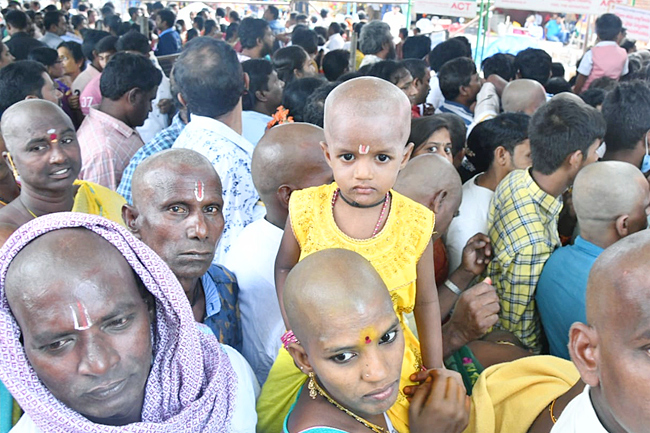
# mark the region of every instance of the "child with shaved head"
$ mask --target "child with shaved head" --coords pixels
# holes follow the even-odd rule
[[[296,365],[309,377],[285,421],[283,432],[332,432],[395,431],[386,411],[394,404],[399,395],[400,373],[405,345],[404,332],[394,310],[390,295],[381,277],[369,262],[357,253],[342,249],[329,249],[311,254],[294,267],[286,281],[283,297],[289,322],[298,340],[289,344],[289,351]],[[446,370],[429,370],[427,381],[414,392],[409,415],[410,432],[461,432],[467,424],[469,401],[456,373]]]
[[[401,169],[406,165],[413,147],[412,143],[406,144],[410,130],[410,104],[408,98],[395,85],[376,78],[362,77],[345,82],[332,91],[326,100],[324,121],[325,141],[321,145],[336,182],[331,184],[294,192],[291,197],[286,227],[276,261],[276,285],[282,310],[282,294],[287,274],[300,260],[317,251],[330,248],[343,248],[358,252],[371,262],[384,281],[391,295],[406,341],[399,394],[396,403],[388,412],[397,431],[408,430],[408,402],[402,391],[403,386],[411,384],[409,376],[425,367],[442,367],[441,321],[433,265],[433,249],[431,239],[434,223],[434,214],[423,206],[391,190]],[[271,371],[258,404],[260,431],[279,431],[278,426],[267,425],[284,417],[293,398],[306,379],[294,366],[288,352],[281,350]],[[405,325],[404,313],[414,312],[420,342]],[[284,341],[291,341],[291,333],[286,333]]]

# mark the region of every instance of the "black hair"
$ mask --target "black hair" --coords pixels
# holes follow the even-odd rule
[[[498,147],[502,147],[513,157],[515,147],[528,138],[528,129],[530,121],[530,117],[526,114],[522,113],[502,113],[496,117],[479,123],[474,127],[467,140],[468,149],[472,152],[468,152],[466,156],[475,168],[478,173],[484,172],[488,170],[494,161],[494,152]]]
[[[534,169],[545,175],[549,175],[557,171],[564,163],[567,157],[577,151],[582,151],[584,161],[588,155],[588,149],[598,138],[604,138],[606,129],[606,123],[601,113],[596,109],[581,102],[566,98],[553,98],[537,110],[531,119],[529,130],[532,164]]]
[[[558,62],[552,62],[551,78],[556,77],[560,77],[564,78],[566,73],[565,69],[562,63]]]
[[[185,48],[175,63],[173,71],[173,77],[180,92],[187,105],[189,112],[201,116],[217,118],[232,111],[237,105],[244,92],[244,77],[242,67],[233,48],[225,42],[210,38],[197,38],[186,44]]]
[[[467,127],[462,118],[456,114],[450,113],[444,113],[437,115],[448,121],[449,131],[452,144],[452,156],[454,157],[464,149],[466,144],[467,131]]]
[[[339,49],[337,50],[333,50],[324,55],[322,62],[322,67],[325,77],[330,81],[336,81],[339,77],[345,73],[349,66],[350,54],[348,50]]]
[[[67,49],[72,55],[74,59],[75,63],[81,62],[81,66],[80,68],[82,71],[85,70],[86,65],[85,64],[85,57],[82,50],[82,46],[78,43],[73,41],[62,42],[58,47],[59,48],[63,47]]]
[[[217,7],[216,10],[216,16],[219,17],[224,18],[226,17],[225,12],[225,10],[221,7]]]
[[[514,62],[514,57],[510,55],[502,53],[497,53],[490,57],[484,59],[481,65],[484,77],[487,78],[492,75],[496,74],[508,82],[515,79],[516,73]]]
[[[144,55],[148,55],[150,48],[149,42],[146,36],[139,32],[134,30],[130,30],[119,38],[116,43],[115,47],[117,51],[136,51]]]
[[[47,67],[52,66],[57,63],[58,59],[58,54],[57,50],[47,47],[38,47],[32,49],[29,53],[27,59],[38,62],[42,64]]]
[[[40,63],[28,60],[17,61],[0,69],[0,117],[5,110],[14,104],[25,99],[28,96],[35,96],[42,99],[42,89],[45,84],[43,73],[47,74],[46,68]]]
[[[626,50],[629,54],[636,46],[637,41],[633,39],[626,38],[621,42],[620,46]]]
[[[243,19],[239,25],[238,33],[242,48],[254,48],[257,44],[259,39],[263,39],[266,32],[270,25],[265,20],[251,17],[248,17]]]
[[[292,34],[291,40],[293,45],[300,46],[309,54],[315,54],[318,50],[318,36],[315,31],[310,29],[303,26],[295,28]]]
[[[531,79],[537,81],[544,86],[550,77],[552,68],[552,57],[542,49],[528,48],[518,53],[515,58],[515,68],[522,78]]]
[[[425,144],[428,139],[432,134],[441,129],[447,129],[451,135],[451,128],[448,119],[438,114],[429,116],[425,116],[418,118],[411,119],[411,131],[407,142],[412,142],[414,145],[412,156],[414,155],[415,151]]]
[[[14,28],[22,30],[27,28],[27,14],[20,10],[9,10],[4,17],[6,24],[10,25]]]
[[[639,81],[620,84],[605,97],[602,106],[602,112],[607,124],[607,132],[605,136],[608,151],[632,150],[650,129],[650,88],[646,83]]]
[[[164,7],[164,6],[161,1],[157,1],[152,5],[152,9],[156,10],[157,9],[163,9]]]
[[[546,92],[552,95],[556,95],[560,93],[567,92],[571,92],[571,87],[567,81],[562,77],[553,77],[549,79],[544,87],[545,87]]]
[[[118,37],[108,34],[110,35],[101,39],[95,46],[95,50],[98,54],[112,51],[116,51],[116,45],[118,41]]]
[[[56,6],[52,4],[51,4],[44,7],[41,12],[46,12],[44,13],[51,12],[58,12],[58,10]]]
[[[87,5],[82,3],[80,3],[77,8],[78,11],[80,12],[84,12],[88,10],[89,9]]]
[[[421,35],[409,37],[404,41],[402,49],[403,55],[403,59],[424,59],[429,53],[431,49],[431,40],[429,37]]]
[[[122,23],[122,19],[117,15],[110,15],[104,19],[104,23],[111,33],[119,34],[119,32],[121,28]]]
[[[267,59],[250,59],[242,63],[243,71],[249,75],[249,86],[242,99],[243,110],[252,110],[257,102],[256,93],[258,91],[268,91],[269,89],[268,85],[269,79],[273,71],[273,66]]]
[[[604,91],[608,92],[615,89],[619,85],[618,81],[607,76],[603,76],[594,80],[589,87],[589,89],[599,88],[604,90]]]
[[[314,91],[310,96],[304,109],[303,121],[323,128],[324,124],[324,110],[325,100],[338,84],[330,82],[323,84]]]
[[[129,16],[133,16],[131,15],[138,13],[140,9],[139,7],[130,7],[129,6],[128,11]]]
[[[399,31],[399,35],[404,37],[406,39],[408,36],[408,29],[406,28],[400,28]]]
[[[237,11],[233,10],[230,11],[229,16],[230,22],[240,22],[241,20],[239,15]]]
[[[308,20],[308,16],[305,14],[301,14],[303,13],[296,15],[296,21],[306,21]]]
[[[70,22],[70,23],[74,29],[78,29],[80,25],[84,24],[83,23],[86,19],[87,18],[82,15],[75,15],[71,17]]]
[[[326,81],[318,77],[307,77],[294,80],[285,86],[282,97],[282,106],[289,110],[289,115],[292,116],[295,122],[300,122],[304,121],[304,112],[307,102],[316,89],[326,82]]]
[[[429,64],[432,70],[438,72],[443,65],[449,61],[461,57],[472,58],[471,46],[467,38],[460,36],[462,37],[457,37],[451,38],[435,46],[428,55]]]
[[[393,60],[384,60],[375,63],[370,66],[365,75],[380,78],[391,83],[396,85],[405,73],[411,74],[406,67],[402,64]]]
[[[320,11],[320,15],[322,18],[326,18],[328,14],[328,10],[324,8],[323,7]]]
[[[150,60],[140,55],[123,52],[118,52],[111,59],[103,70],[100,80],[100,89],[102,97],[115,101],[134,88],[138,88],[145,92],[150,91],[160,84],[162,77],[162,73],[154,66]]]
[[[105,4],[100,10],[100,14],[105,18],[114,14],[114,7],[112,7],[107,4]]]
[[[597,107],[603,104],[607,92],[601,88],[594,88],[590,87],[589,89],[581,93],[579,96],[584,102],[593,107]]]
[[[305,63],[309,57],[306,51],[301,46],[295,45],[282,48],[274,53],[272,60],[273,65],[277,72],[280,79],[287,85],[295,79],[294,70],[302,70]]]
[[[316,33],[317,37],[317,46],[321,46],[325,44],[328,38],[327,31],[328,30],[321,26],[315,26],[313,30]]]
[[[173,27],[176,20],[176,16],[172,10],[168,9],[162,9],[157,12],[157,16],[158,16],[161,22],[165,22],[170,28]]]
[[[473,75],[477,73],[475,63],[469,58],[465,57],[462,57],[451,60],[443,65],[438,73],[439,85],[442,93],[446,100],[453,101],[460,95],[460,87],[469,85]]]
[[[204,30],[204,21],[203,17],[197,15],[194,19],[193,22],[198,28],[200,31]]]
[[[49,31],[52,26],[58,26],[60,19],[63,15],[62,13],[56,10],[55,11],[47,12],[45,13],[43,21],[46,31]]]
[[[611,13],[606,13],[597,18],[596,23],[596,33],[601,41],[615,41],[621,32],[622,30],[622,22],[620,18],[616,15]]]
[[[335,34],[340,34],[342,31],[341,26],[340,24],[336,22],[333,22],[329,25],[328,30],[332,31]]]
[[[103,39],[111,36],[108,32],[90,29],[84,34],[84,39],[82,45],[82,51],[85,57],[92,63],[94,59],[93,51],[95,51],[98,43]]]
[[[400,63],[407,69],[408,69],[411,75],[415,79],[424,80],[426,76],[427,70],[429,67],[426,61],[419,59],[414,58],[410,58],[401,61]]]
[[[215,29],[220,30],[220,27],[218,27],[216,21],[211,19],[209,19],[205,21],[204,30],[205,35],[209,35]]]
[[[190,41],[195,38],[199,37],[199,34],[197,30],[193,28],[192,28],[188,30],[186,36],[186,43]]]
[[[273,20],[277,20],[279,17],[279,12],[278,8],[272,5],[269,5],[266,10],[270,12],[273,19]]]

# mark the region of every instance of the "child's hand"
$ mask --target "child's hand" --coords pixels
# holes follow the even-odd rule
[[[477,276],[481,274],[485,269],[492,257],[492,251],[489,237],[482,233],[478,233],[469,239],[463,250],[461,267],[467,272]]]
[[[433,369],[424,372],[427,376],[424,382],[417,386],[408,388],[414,388],[409,409],[409,428],[412,433],[461,433],[467,425],[469,420],[470,400],[463,385],[461,377],[457,372],[444,369]],[[413,376],[423,377],[420,373]]]
[[[79,95],[75,94],[70,94],[68,97],[68,103],[71,109],[73,110],[77,110],[81,109],[79,100],[80,99]]]

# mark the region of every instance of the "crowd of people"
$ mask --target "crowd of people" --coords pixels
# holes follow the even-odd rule
[[[12,432],[333,432],[555,433],[648,431],[646,365],[650,348],[650,289],[644,282],[649,250],[650,181],[650,51],[627,54],[621,18],[607,13],[596,20],[597,42],[580,61],[574,78],[567,80],[565,68],[540,48],[495,55],[477,65],[466,37],[452,37],[432,48],[429,36],[393,30],[402,13],[395,7],[385,21],[371,20],[361,11],[354,19],[334,19],[325,10],[317,18],[268,6],[242,18],[232,9],[202,10],[183,23],[176,3],[132,7],[122,17],[110,2],[97,9],[63,0],[59,6],[11,0],[3,11],[6,36],[0,57],[0,229],[0,381],[15,403],[0,406],[0,421],[17,413]]]

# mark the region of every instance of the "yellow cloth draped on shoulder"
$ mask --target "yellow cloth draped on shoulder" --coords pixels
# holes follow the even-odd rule
[[[395,429],[401,433],[408,433],[408,402],[402,391],[404,386],[411,384],[407,377],[421,369],[422,361],[419,342],[404,321],[404,314],[413,311],[415,303],[417,264],[432,236],[435,218],[432,212],[423,206],[393,191],[390,211],[383,229],[373,238],[361,240],[350,238],[341,231],[335,223],[331,204],[334,191],[338,188],[335,182],[329,185],[296,191],[292,194],[289,207],[293,231],[301,249],[300,260],[321,249],[342,248],[357,252],[370,261],[389,289],[396,313],[401,322],[405,338],[405,349],[398,400],[388,412]],[[257,431],[261,433],[276,433],[282,431],[284,419],[307,377],[297,368],[288,352],[282,348],[270,372],[257,404],[258,422]]]
[[[498,364],[488,368],[481,374],[472,391],[472,405],[469,425],[463,433],[526,433],[539,414],[548,406],[550,402],[566,393],[581,377],[572,362],[552,356],[533,356],[506,363]]]
[[[122,207],[126,202],[124,198],[115,192],[103,186],[91,182],[80,180],[75,180],[74,185],[79,186],[78,190],[75,196],[72,212],[77,212],[98,215],[120,224],[124,226],[125,224],[122,218]]]

